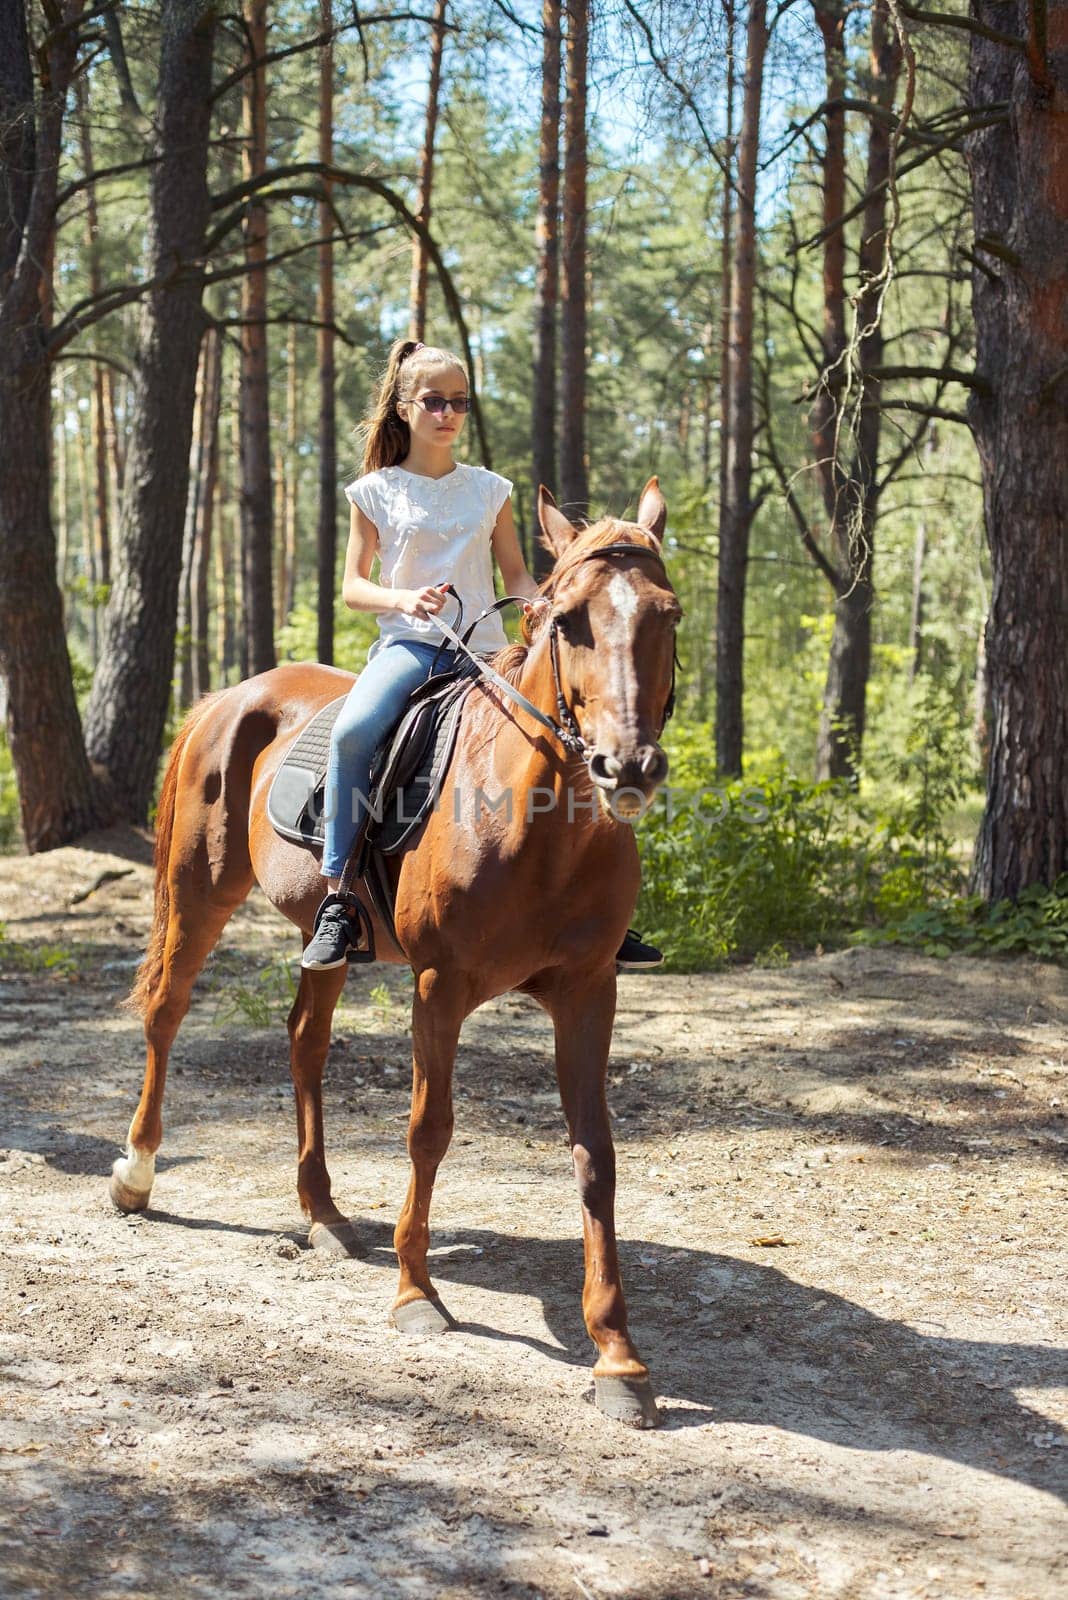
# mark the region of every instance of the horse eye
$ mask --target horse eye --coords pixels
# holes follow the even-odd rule
[[[562,638],[572,645],[588,645],[592,643],[587,612],[584,605],[574,609],[558,612],[555,618],[557,630]]]

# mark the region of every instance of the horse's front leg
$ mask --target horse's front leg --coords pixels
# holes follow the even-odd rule
[[[400,1271],[398,1291],[391,1315],[392,1324],[405,1334],[432,1334],[446,1331],[456,1325],[435,1291],[428,1272],[429,1215],[436,1172],[448,1148],[453,1130],[452,1075],[456,1048],[462,1023],[468,1009],[465,984],[429,968],[417,974],[412,1019],[413,1045],[413,1085],[408,1141],[412,1172],[405,1202],[394,1236]]]
[[[583,1310],[586,1327],[599,1353],[594,1369],[596,1404],[607,1415],[637,1427],[655,1427],[661,1420],[646,1370],[629,1335],[615,1236],[615,1157],[605,1094],[605,1080],[615,1012],[616,987],[614,966],[608,972],[580,982],[572,975],[562,979],[559,988],[545,997],[554,1024],[557,1074],[582,1209],[585,1264]]]

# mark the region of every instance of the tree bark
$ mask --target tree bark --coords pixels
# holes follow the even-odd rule
[[[282,623],[288,620],[294,606],[297,570],[297,523],[299,484],[299,458],[298,454],[300,397],[297,328],[291,324],[287,344],[287,382],[285,448],[286,470],[282,525],[283,573],[280,580],[280,615]],[[330,361],[332,366],[333,350],[331,344]]]
[[[884,340],[881,323],[881,297],[885,280],[892,110],[903,57],[888,0],[873,0],[869,97],[880,111],[870,118],[864,206],[858,264],[860,284],[856,316],[861,335],[857,348],[855,381],[860,383],[860,406],[853,429],[853,450],[847,479],[838,482],[838,458],[845,439],[836,440],[829,469],[833,530],[838,576],[834,622],[817,749],[817,778],[855,778],[865,733],[867,687],[871,669],[874,545],[878,506],[878,472],[882,414],[879,402],[879,380],[871,375],[882,363]]]
[[[108,461],[105,382],[103,363],[94,363],[92,367],[92,384],[90,400],[91,443],[93,466],[95,543],[98,581],[107,586],[111,580],[110,537],[110,491]],[[95,182],[90,182],[85,192],[86,259],[89,293],[98,296],[103,287]],[[86,75],[82,74],[76,79],[76,97],[83,173],[88,180],[93,178],[94,168]]]
[[[560,473],[561,507],[572,518],[587,516],[589,504],[588,467],[586,454],[587,226],[587,140],[586,117],[589,0],[566,0],[567,32],[566,46],[562,236],[561,326],[562,386],[561,394]]]
[[[1068,37],[1064,4],[1049,7],[1047,47],[1034,36],[1028,58],[973,32],[970,44],[970,100],[977,109],[1008,100],[1009,116],[971,137],[966,150],[972,177],[977,257],[972,282],[978,369],[992,387],[989,399],[973,391],[968,410],[981,461],[986,529],[992,565],[992,595],[985,640],[991,726],[986,800],[973,868],[973,890],[989,899],[1014,897],[1032,884],[1052,885],[1068,868],[1068,654],[1065,646],[1068,588],[1068,179]],[[979,0],[972,15],[1001,32],[1028,37],[1032,6]],[[982,249],[984,239],[997,247],[997,254]]]
[[[727,32],[726,42],[725,137],[724,173],[722,178],[720,262],[720,425],[718,445],[718,503],[721,513],[728,500],[728,445],[731,435],[730,392],[730,343],[732,288],[735,149],[734,115],[735,87],[735,0],[725,0],[724,15]],[[706,488],[710,463],[705,459],[705,480]]]
[[[219,424],[221,387],[222,337],[217,329],[209,329],[205,336],[204,355],[204,383],[201,408],[200,488],[197,499],[197,512],[190,577],[191,697],[194,702],[211,689],[208,574],[211,568],[219,450]]]
[[[438,118],[446,15],[448,0],[435,0],[431,34],[431,50],[424,139],[420,160],[417,215],[426,227],[430,226],[436,129]],[[412,240],[412,267],[410,293],[409,338],[422,341],[426,338],[426,311],[428,272],[428,257],[423,239],[417,235]]]
[[[214,579],[215,611],[215,655],[217,678],[220,685],[229,683],[231,672],[237,657],[234,622],[234,584],[233,580],[235,540],[239,539],[240,517],[233,477],[238,452],[233,448],[233,431],[231,414],[230,448],[224,449],[220,440],[217,470],[218,482],[217,499],[220,509],[215,544]],[[220,340],[220,399],[227,372],[222,339]],[[233,381],[230,385],[231,406],[236,403]],[[223,434],[221,408],[218,434]]]
[[[534,575],[540,582],[550,572],[553,558],[542,542],[537,512],[538,487],[543,484],[556,496],[556,457],[557,313],[559,289],[559,243],[561,12],[560,0],[542,0],[542,71],[539,146],[539,195],[535,237],[536,267],[534,315],[534,352],[531,423],[532,478],[530,544]]]
[[[846,230],[841,221],[846,209],[846,116],[843,101],[846,93],[845,6],[837,0],[812,0],[815,16],[823,41],[826,109],[824,113],[824,151],[822,163],[822,221],[826,235],[823,245],[822,274],[822,354],[824,375],[837,372],[846,348]],[[840,504],[846,477],[839,463],[835,391],[824,382],[819,389],[811,407],[809,422],[815,457],[816,471],[829,524],[833,527],[845,508]]]
[[[176,666],[174,694],[177,711],[183,715],[192,702],[192,683],[191,584],[198,518],[198,505],[203,479],[203,446],[205,365],[207,354],[206,334],[201,343],[196,379],[189,470],[189,477],[183,535],[182,561],[179,584],[176,638]]]
[[[323,664],[334,664],[334,621],[337,575],[338,468],[337,449],[335,340],[333,331],[334,309],[334,266],[332,245],[324,244],[319,249],[318,321],[317,346],[319,370],[319,484],[317,538],[317,657]],[[320,161],[333,165],[333,50],[327,43],[320,56],[320,110],[319,125]],[[320,236],[325,240],[333,231],[333,221],[328,204],[330,189],[326,180],[320,212]],[[332,20],[332,0],[320,0],[323,31],[328,33]],[[432,151],[432,131],[429,127],[430,112],[428,107],[428,140]],[[427,206],[429,202],[430,167],[427,171]],[[423,298],[425,323],[425,267],[424,263]],[[440,75],[440,49],[438,45],[438,69]]]
[[[246,272],[242,280],[241,318],[242,378],[241,407],[241,449],[243,533],[243,583],[247,660],[243,664],[247,674],[258,674],[275,666],[272,563],[274,539],[267,326],[267,277],[268,231],[266,203],[252,199],[246,207],[244,238]],[[243,177],[248,182],[266,171],[266,69],[261,65],[250,70],[244,79],[244,124]],[[243,9],[249,59],[262,62],[267,46],[267,0],[244,0]]]
[[[89,641],[89,660],[94,673],[99,661],[99,642],[100,624],[98,559],[92,494],[90,487],[90,463],[91,439],[87,439],[86,417],[80,406],[79,375],[75,379],[75,392],[78,398],[75,414],[76,459],[79,497],[79,526],[85,587],[86,622]]]
[[[125,818],[141,824],[147,819],[170,698],[196,372],[203,327],[203,246],[210,213],[207,168],[215,10],[213,0],[164,0],[156,112],[156,164],[152,167],[147,273],[165,282],[142,301],[135,366],[135,395],[118,532],[118,562],[105,618],[102,657],[87,710],[87,740],[91,755],[108,770]]]
[[[727,450],[726,499],[720,514],[716,656],[716,750],[718,770],[727,775],[739,775],[742,767],[744,622],[749,536],[753,513],[751,490],[754,427],[752,350],[756,256],[756,185],[764,63],[768,36],[765,0],[751,0],[747,28],[746,67],[737,173],[737,220],[732,277],[731,322],[728,393],[729,434]]]
[[[110,817],[107,797],[92,775],[83,740],[66,644],[50,495],[51,376],[47,350],[48,275],[66,98],[74,65],[81,0],[69,0],[62,13],[67,27],[54,30],[43,58],[45,81],[36,102],[24,8],[20,0],[0,0],[0,435],[5,453],[0,480],[0,670],[6,697],[6,729],[18,784],[21,823],[26,849],[32,853],[67,843]]]

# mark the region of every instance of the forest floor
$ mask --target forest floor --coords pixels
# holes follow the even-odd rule
[[[457,1134],[436,1188],[433,1271],[460,1329],[436,1341],[406,1342],[387,1325],[395,1274],[390,1234],[406,1184],[407,975],[390,968],[350,976],[327,1072],[327,1138],[336,1195],[359,1222],[366,1259],[329,1259],[307,1250],[295,1193],[295,1136],[280,1008],[295,937],[259,898],[232,923],[176,1044],[153,1209],[139,1218],[113,1212],[105,1183],[141,1085],[139,1023],[119,1008],[148,926],[151,869],[140,836],[112,832],[86,848],[0,861],[0,1319],[0,1589],[14,1596],[513,1597],[800,1600],[809,1597],[1035,1600],[1068,1594],[1068,1371],[1064,1346],[1067,972],[1027,962],[934,961],[896,950],[847,950],[768,970],[621,979],[610,1089],[619,1155],[618,1225],[633,1328],[662,1402],[664,1427],[633,1434],[590,1406],[592,1352],[581,1324],[579,1219],[542,1013],[517,996],[484,1007],[466,1026],[458,1064]]]

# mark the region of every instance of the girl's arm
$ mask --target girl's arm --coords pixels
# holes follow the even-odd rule
[[[492,549],[499,568],[506,594],[521,596],[529,601],[547,604],[539,594],[538,585],[527,570],[515,527],[510,496],[505,502],[498,515],[491,538]]]
[[[350,609],[375,613],[398,611],[424,619],[431,613],[442,610],[446,597],[439,589],[429,586],[419,589],[392,589],[372,582],[369,577],[379,546],[378,529],[354,503],[351,507],[350,530],[342,592],[345,603]]]

